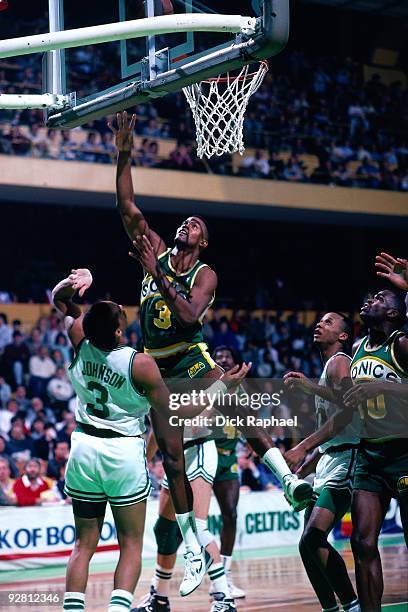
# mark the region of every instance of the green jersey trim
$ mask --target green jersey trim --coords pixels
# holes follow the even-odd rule
[[[81,347],[83,344],[86,338],[85,339],[85,335],[80,341],[77,346],[76,348],[74,357],[68,369],[70,370],[74,367],[78,360]]]
[[[128,374],[131,385],[135,392],[140,396],[144,398],[147,396],[141,392],[139,388],[135,385],[132,374],[133,363],[135,358],[138,353],[135,349],[129,361]]]

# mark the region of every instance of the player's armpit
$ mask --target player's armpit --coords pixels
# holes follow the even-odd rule
[[[80,317],[74,319],[71,324],[70,321],[71,317],[67,317],[65,318],[67,329],[68,335],[73,346],[75,350],[76,349],[85,336],[84,334],[82,322],[83,322],[83,314],[81,313]]]

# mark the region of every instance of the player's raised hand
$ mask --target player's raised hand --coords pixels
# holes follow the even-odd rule
[[[291,390],[297,390],[302,391],[309,394],[314,393],[314,386],[313,382],[308,379],[303,373],[299,372],[289,372],[283,376],[284,384]]]
[[[81,298],[89,287],[90,287],[93,281],[92,275],[89,269],[73,269],[70,274],[68,278],[71,284],[72,288],[78,291]]]
[[[156,254],[149,240],[146,235],[141,236],[137,236],[133,243],[136,252],[129,252],[129,256],[139,261],[145,271],[153,276],[157,273],[158,268],[159,264]]]
[[[401,258],[395,258],[389,254],[382,251],[380,254],[376,256],[376,261],[375,266],[377,275],[387,279],[396,287],[405,291],[408,291],[408,260]]]
[[[252,366],[252,361],[247,364],[243,362],[241,366],[237,365],[227,372],[222,375],[220,380],[226,385],[228,389],[236,387],[240,385],[246,377]]]
[[[116,147],[119,152],[131,152],[133,145],[133,132],[136,120],[136,114],[132,114],[130,121],[128,119],[128,114],[126,110],[120,113],[117,113],[117,122],[118,128],[115,128],[111,121],[107,124],[115,136],[115,143]]]

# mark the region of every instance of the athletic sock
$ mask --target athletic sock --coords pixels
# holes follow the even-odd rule
[[[156,591],[158,595],[162,596],[167,598],[169,596],[170,588],[170,582],[172,575],[172,570],[167,569],[157,565],[156,567],[154,585]]]
[[[108,612],[128,612],[131,607],[133,599],[133,594],[125,590],[121,589],[114,589],[112,592],[110,601],[108,609]]]
[[[208,572],[209,577],[213,585],[212,591],[218,593],[220,592],[225,594],[227,598],[231,597],[225,572],[224,567],[222,563],[214,563],[211,567]]]
[[[347,604],[342,604],[343,610],[345,612],[360,612],[361,610],[358,598],[356,598],[351,602]]]
[[[263,456],[263,461],[269,468],[282,484],[285,477],[292,474],[292,473],[285,460],[282,454],[278,448],[274,447],[269,449]]]
[[[199,553],[201,549],[200,545],[197,538],[197,530],[196,525],[195,516],[193,511],[187,513],[181,514],[176,514],[175,516],[181,532],[185,546],[187,551],[191,551],[195,554]]]
[[[340,609],[338,605],[335,606],[330,608],[326,608],[322,609],[322,612],[340,612]]]
[[[226,573],[230,572],[231,568],[232,560],[232,556],[222,555],[221,554],[221,559]]]
[[[65,592],[64,597],[63,608],[64,612],[66,610],[78,611],[85,610],[85,594],[81,592]]]

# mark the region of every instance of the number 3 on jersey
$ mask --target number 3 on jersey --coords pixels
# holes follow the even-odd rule
[[[171,326],[171,312],[166,304],[164,300],[159,300],[155,305],[155,309],[159,311],[159,315],[158,318],[154,318],[154,322],[155,326],[161,329],[168,330]]]
[[[88,413],[99,418],[105,419],[109,417],[109,409],[107,405],[106,405],[109,399],[109,394],[105,387],[94,381],[90,381],[87,386],[88,390],[94,393],[95,403],[88,403],[86,407]]]

